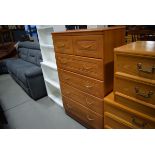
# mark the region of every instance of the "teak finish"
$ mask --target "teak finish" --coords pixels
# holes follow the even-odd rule
[[[126,127],[134,128],[155,128],[155,42],[151,41],[136,41],[138,42],[131,43],[114,49],[114,95],[112,94],[108,96],[104,99],[104,104],[105,126],[112,128],[128,128]],[[121,126],[118,122],[124,123],[127,126]],[[108,123],[107,118],[109,121]]]
[[[63,98],[63,102],[66,113],[81,123],[85,126],[89,128],[104,128],[104,121],[103,116],[104,108],[103,99],[108,93],[112,91],[113,87],[113,56],[114,58],[113,49],[116,47],[123,45],[125,42],[125,27],[116,27],[112,28],[101,29],[83,30],[78,30],[62,32],[53,32],[52,34],[58,69],[61,91]]]

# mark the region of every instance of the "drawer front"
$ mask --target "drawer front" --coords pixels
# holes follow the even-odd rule
[[[128,125],[129,126],[133,127],[134,128],[155,128],[155,123],[146,119],[140,117],[140,116],[133,114],[128,111],[124,109],[119,109],[121,108],[113,104],[109,104],[108,102],[105,102],[104,109],[105,107],[105,113],[109,113],[116,116],[117,117],[125,121]]]
[[[144,101],[151,104],[155,105],[155,86],[147,84],[145,84],[139,81],[134,81],[130,79],[125,79],[121,77],[116,77],[115,75],[115,82],[114,91],[117,92],[124,94],[128,96],[133,97],[140,100]]]
[[[77,102],[71,100],[63,96],[63,103],[66,110],[67,111],[73,115],[74,115],[82,121],[89,125],[90,127],[94,128],[99,129],[104,127],[104,122],[103,117],[100,116],[95,113],[84,107],[79,104],[77,104]]]
[[[97,80],[90,78],[77,74],[67,71],[59,69],[58,71],[59,73],[59,77],[60,81],[64,82],[65,83],[70,85],[71,86],[81,90],[87,93],[95,96],[101,98],[105,97],[104,96],[103,88],[104,84],[102,81]]]
[[[72,42],[72,38],[68,36],[63,36],[59,37],[55,36],[57,37],[53,37],[54,47],[56,53],[60,53],[73,54]]]
[[[143,77],[150,79],[155,80],[155,58],[143,57],[139,57],[135,56],[127,55],[116,54],[115,61],[116,62],[115,65],[116,65],[115,68],[115,72],[121,72],[126,73],[132,75]]]
[[[153,106],[152,104],[152,107],[147,103],[140,100],[138,100],[132,97],[130,97],[121,93],[116,92],[115,95],[115,101],[121,104],[122,105],[123,105],[137,111],[147,115],[153,118],[155,118],[155,105]]]
[[[103,61],[100,59],[87,58],[83,57],[67,55],[62,54],[58,54],[56,55],[57,63],[58,67],[66,70],[73,71],[73,72],[88,76],[101,80],[103,80]]]
[[[104,110],[103,107],[104,109],[103,104],[103,100],[100,99],[93,96],[87,94],[81,91],[66,84],[62,82],[61,83],[61,91],[63,95],[75,101],[88,108],[89,109],[90,109],[101,115],[103,115]]]
[[[73,37],[73,42],[75,56],[76,55],[89,57],[98,58],[103,58],[103,36],[101,35],[88,35],[86,36],[77,36]]]
[[[122,123],[121,123],[119,119],[116,119],[118,118],[110,114],[109,116],[108,113],[105,113],[104,120],[104,128],[109,129],[130,129],[132,128],[128,126]]]

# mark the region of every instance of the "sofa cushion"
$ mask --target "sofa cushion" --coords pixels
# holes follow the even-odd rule
[[[19,56],[20,58],[26,61],[27,61],[28,53],[28,49],[26,48],[19,48],[18,50]]]

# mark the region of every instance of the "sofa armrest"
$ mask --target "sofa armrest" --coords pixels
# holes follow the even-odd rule
[[[34,68],[28,68],[30,69],[25,72],[25,76],[29,78],[40,76],[44,75],[42,73],[42,72],[41,68],[37,67],[36,68],[32,67]]]

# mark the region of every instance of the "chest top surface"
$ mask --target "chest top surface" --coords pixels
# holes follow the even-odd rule
[[[131,54],[144,55],[151,56],[155,56],[155,41],[138,41],[125,45],[119,47],[114,49],[116,53],[122,53],[126,54],[124,53]]]

